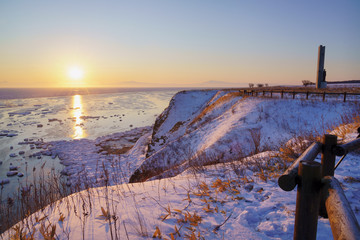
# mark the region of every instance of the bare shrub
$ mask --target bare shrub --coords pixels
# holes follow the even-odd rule
[[[302,80],[302,84],[306,87],[311,85],[315,85],[315,83],[314,83],[309,80]]]
[[[257,128],[254,128],[249,130],[252,140],[254,144],[254,149],[253,154],[256,154],[260,152],[261,136],[261,130]]]

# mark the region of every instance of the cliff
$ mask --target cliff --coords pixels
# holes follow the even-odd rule
[[[238,91],[221,91],[216,90],[206,91],[196,90],[198,91],[183,91],[176,94],[172,99],[168,107],[157,119],[154,125],[151,139],[147,151],[145,160],[130,178],[130,182],[140,182],[152,178],[160,178],[174,176],[191,167],[197,167],[222,162],[228,162],[255,154],[264,151],[277,149],[291,139],[301,136],[308,135],[316,136],[324,133],[335,124],[341,122],[341,115],[351,114],[354,110],[351,103],[345,103],[330,100],[325,102],[315,100],[258,98],[241,96]]]

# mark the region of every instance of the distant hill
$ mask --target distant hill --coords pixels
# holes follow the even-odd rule
[[[215,81],[211,80],[213,81],[208,81],[202,82],[198,84],[194,84],[202,87],[209,87],[213,88],[222,87],[243,87],[247,86],[247,83],[237,83],[231,82],[219,81]]]
[[[122,87],[165,87],[186,88],[228,88],[245,87],[249,84],[245,83],[228,82],[224,81],[215,81],[211,80],[211,81],[198,82],[190,83],[163,83],[155,82],[149,83],[151,82],[146,82],[128,81],[118,82],[118,85]]]

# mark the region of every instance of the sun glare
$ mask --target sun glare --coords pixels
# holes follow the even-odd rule
[[[72,80],[79,80],[83,79],[84,75],[84,72],[82,68],[77,66],[71,66],[73,67],[69,67],[67,71],[68,77]]]
[[[73,109],[72,116],[74,123],[75,121],[74,129],[74,133],[72,136],[73,139],[80,139],[85,137],[86,135],[83,129],[83,120],[82,115],[83,117],[83,111],[82,96],[80,95],[74,95],[72,101],[73,99]]]

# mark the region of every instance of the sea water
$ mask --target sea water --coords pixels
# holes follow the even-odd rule
[[[115,133],[127,131],[135,128],[153,125],[156,118],[168,105],[171,98],[179,89],[0,89],[0,182],[9,182],[1,186],[3,197],[17,191],[19,185],[33,178],[35,174],[40,174],[35,170],[45,165],[45,172],[51,169],[59,171],[63,168],[58,158],[53,159],[44,156],[32,157],[33,152],[39,151],[34,144],[22,144],[28,142],[48,142],[62,140],[71,141],[75,139],[93,139]],[[17,167],[17,171],[25,175],[7,176],[11,167]]]

